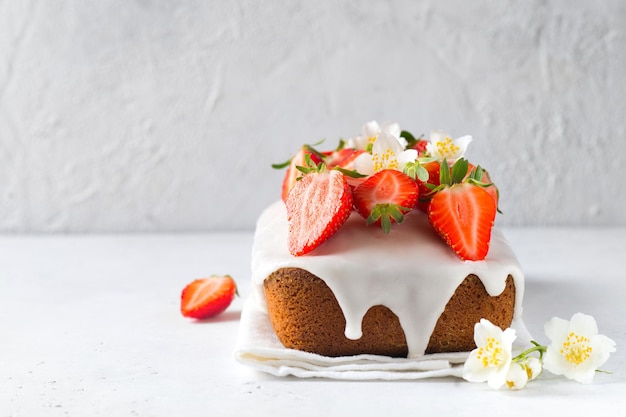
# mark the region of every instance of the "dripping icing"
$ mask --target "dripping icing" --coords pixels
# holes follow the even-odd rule
[[[290,255],[286,245],[288,228],[284,203],[278,200],[262,213],[257,223],[252,256],[252,272],[257,296],[264,300],[262,287],[264,279],[277,269],[291,267],[302,268],[323,279],[337,299],[346,319],[346,338],[360,339],[362,319],[369,308],[378,305],[384,305],[397,315],[406,337],[410,358],[424,354],[431,334],[441,313],[459,285],[470,274],[478,275],[490,296],[497,296],[504,290],[506,278],[510,275],[514,278],[516,289],[514,319],[520,316],[524,285],[523,274],[516,258],[504,237],[497,229],[493,230],[489,253],[485,261],[462,261],[445,245],[432,229],[423,213],[413,212],[406,216],[405,222],[387,235],[378,228],[366,226],[358,214],[354,212],[339,232],[308,255],[297,257]],[[391,267],[396,276],[388,276]]]

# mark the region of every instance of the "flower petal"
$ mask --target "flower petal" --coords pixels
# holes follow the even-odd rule
[[[366,150],[368,143],[368,138],[363,136],[357,136],[347,140],[346,145],[347,148],[351,148],[359,150]]]
[[[354,169],[358,172],[365,175],[370,175],[374,174],[374,166],[371,153],[364,152],[355,158],[353,162]]]
[[[439,130],[432,130],[430,133],[430,143],[433,144],[438,143],[436,142],[441,142],[445,141],[446,138],[451,136],[449,134],[443,131]]]
[[[384,131],[380,133],[380,134],[374,143],[372,149],[372,154],[383,154],[388,149],[392,151],[396,158],[404,149],[396,137]]]
[[[401,130],[399,124],[395,122],[385,122],[382,126],[381,130],[388,133],[397,138],[401,138],[400,137]]]
[[[464,365],[463,372],[463,378],[471,382],[484,382],[488,380],[492,375],[498,371],[496,368],[487,367],[483,366],[481,360],[477,358],[478,349],[474,349],[470,354]]]
[[[544,330],[548,338],[552,341],[561,341],[565,339],[567,335],[569,327],[569,321],[556,317],[553,318],[544,324]]]
[[[363,127],[363,135],[368,141],[370,137],[371,138],[376,138],[379,134],[381,131],[381,129],[379,125],[376,121],[368,121]]]
[[[405,165],[410,162],[415,162],[418,156],[418,154],[417,150],[413,149],[409,149],[404,151],[399,154],[397,158],[399,165],[400,169],[403,170]]]
[[[528,375],[526,371],[520,363],[512,363],[506,375],[506,386],[510,389],[518,390],[524,388],[529,380]]]
[[[594,336],[598,334],[598,329],[596,321],[592,316],[581,313],[577,313],[572,316],[569,326],[569,329],[574,331],[579,334],[589,337]]]
[[[498,389],[505,385],[507,377],[508,372],[511,366],[511,361],[509,360],[495,373],[488,379],[487,383],[491,388]]]
[[[524,364],[526,368],[526,371],[529,381],[531,381],[535,379],[541,374],[542,370],[542,361],[535,357],[529,357],[525,360]]]
[[[469,144],[472,140],[472,136],[468,135],[466,135],[461,137],[454,140],[454,144],[460,148],[460,149],[459,153],[462,157],[466,151]]]

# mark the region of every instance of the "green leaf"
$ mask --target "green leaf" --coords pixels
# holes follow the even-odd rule
[[[451,179],[451,184],[457,184],[462,182],[468,172],[469,164],[468,160],[464,159],[465,158],[461,158],[456,161],[452,168]]]
[[[312,145],[305,144],[304,147],[306,150],[307,151],[317,156],[322,160],[323,160],[327,157],[326,156],[314,148],[312,147],[318,144]]]
[[[450,170],[446,159],[445,158],[441,161],[440,166],[440,184],[447,185],[451,185]]]
[[[470,178],[473,178],[479,181],[482,181],[483,174],[483,170],[481,166],[479,164],[472,172],[470,175]]]
[[[429,178],[429,172],[420,164],[418,164],[417,171],[417,178],[422,182],[427,182]]]
[[[271,164],[272,168],[277,169],[282,169],[290,165],[292,158],[290,158],[290,159],[282,163]]]
[[[346,141],[342,138],[340,138],[339,141],[339,143],[335,151],[336,152],[340,151],[345,148],[346,144]]]
[[[374,208],[366,220],[366,224],[369,225],[374,223],[380,219],[381,215],[381,211],[377,204]]]
[[[347,170],[347,169],[336,166],[336,167],[332,168],[341,172],[345,175],[352,178],[363,178],[367,177],[367,175],[359,173],[358,171],[354,170]]]
[[[408,176],[412,178],[414,181],[417,177],[418,162],[407,162],[404,167],[403,169],[403,173]]]
[[[388,210],[388,214],[399,224],[403,222],[404,218],[403,212],[402,212],[401,208],[394,204],[390,204]]]
[[[388,234],[390,232],[391,228],[391,223],[390,218],[388,214],[383,214],[381,217],[381,226],[384,232],[384,233]]]
[[[437,158],[430,156],[422,156],[417,159],[418,162],[423,165],[437,160]]]

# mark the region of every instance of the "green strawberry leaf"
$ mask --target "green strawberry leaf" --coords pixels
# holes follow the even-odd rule
[[[464,158],[460,158],[460,159],[456,161],[452,168],[451,177],[451,184],[457,184],[462,182],[468,172],[469,164],[468,160]]]
[[[450,170],[446,159],[445,158],[441,161],[440,166],[440,184],[445,185],[451,185],[451,183]]]
[[[286,161],[282,163],[279,163],[273,164],[270,166],[274,169],[282,169],[288,166],[291,162],[292,158],[291,158]]]
[[[358,171],[354,170],[348,170],[344,168],[336,166],[336,167],[332,168],[341,172],[345,175],[352,178],[363,178],[367,177],[367,175],[359,173]]]

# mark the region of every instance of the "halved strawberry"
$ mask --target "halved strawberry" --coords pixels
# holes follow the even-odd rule
[[[416,207],[423,212],[427,213],[430,202],[430,196],[428,196],[431,190],[427,185],[428,184],[435,186],[440,185],[440,163],[436,161],[432,161],[427,163],[423,164],[423,166],[428,172],[429,176],[427,181],[421,181],[417,178],[416,181],[418,185],[419,195],[418,201]]]
[[[490,185],[483,187],[492,197],[496,203],[497,208],[498,207],[499,201],[499,191],[497,187],[493,184],[487,171],[481,168],[481,177],[476,179],[485,184],[490,184]],[[468,173],[466,177],[467,179],[471,174],[472,172],[479,168],[470,163],[469,164]],[[497,212],[500,212],[499,207]]]
[[[465,182],[446,188],[435,194],[430,203],[428,211],[428,218],[434,229],[462,260],[483,260],[488,252],[492,229],[496,213],[496,205],[490,194],[480,186]]]
[[[428,218],[434,229],[462,260],[483,260],[488,253],[492,230],[497,210],[496,202],[476,177],[481,173],[479,167],[466,178],[469,163],[464,159],[460,159],[455,163],[450,173],[446,160],[441,162],[440,185],[434,192],[428,208]]]
[[[296,183],[289,193],[286,202],[289,226],[288,237],[288,246],[290,253],[297,257],[308,253],[320,245],[336,233],[339,228],[345,223],[352,210],[352,192],[344,176],[340,171],[335,170],[327,171],[322,166],[322,172],[311,172],[303,176],[301,180]]]
[[[231,276],[213,276],[206,278],[197,279],[187,285],[183,290],[181,294],[181,312],[183,316],[191,318],[202,319],[214,316],[225,310],[231,303],[237,293],[236,285]]]
[[[316,164],[322,162],[322,155],[316,151],[309,145],[304,145],[292,158],[289,163],[283,180],[281,197],[283,201],[286,201],[290,190],[296,183],[299,177],[300,177],[304,174],[295,167],[300,166],[306,166],[306,156],[309,155],[313,163]]]
[[[393,222],[402,223],[405,214],[412,210],[416,203],[418,195],[418,188],[416,183],[411,177],[397,170],[385,169],[371,176],[356,188],[354,192],[354,205],[357,211],[366,219],[368,224],[375,223],[381,225],[384,231],[388,233]]]
[[[353,170],[354,168],[353,162],[357,157],[365,152],[364,150],[360,150],[352,148],[345,148],[332,152],[329,156],[326,161],[328,168],[332,168],[336,166],[349,170]]]

